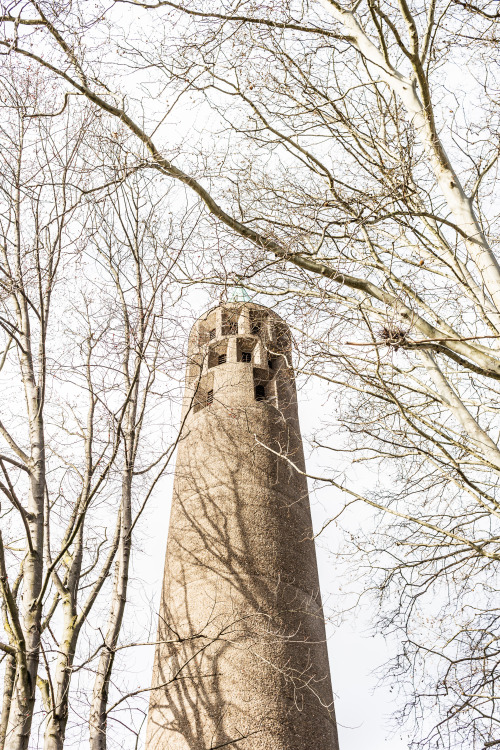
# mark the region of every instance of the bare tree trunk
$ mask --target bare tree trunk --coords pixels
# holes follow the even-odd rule
[[[22,598],[22,624],[24,644],[18,644],[18,649],[24,649],[26,656],[26,677],[20,670],[18,665],[9,720],[6,744],[6,750],[27,750],[30,734],[35,701],[35,695],[40,649],[41,603],[39,599],[42,585],[43,569],[43,522],[44,504],[45,458],[43,428],[39,390],[35,384],[31,359],[26,355],[24,365],[25,386],[30,420],[31,466],[30,487],[27,518],[31,540],[31,547],[25,559],[24,568]],[[29,328],[25,339],[29,339]]]
[[[65,732],[67,720],[67,712],[62,715],[59,712],[56,716],[53,709],[49,724],[47,727],[44,738],[44,750],[61,750],[64,746]]]
[[[51,706],[51,710],[44,735],[44,750],[63,750],[69,709],[68,700],[72,668],[77,637],[74,625],[67,623],[65,630],[67,634],[67,641],[61,645],[62,652],[59,658],[56,671],[56,682],[54,686],[55,700],[55,705]]]
[[[112,672],[116,648],[123,618],[127,597],[128,575],[131,547],[131,505],[132,471],[128,465],[123,471],[122,500],[122,518],[118,559],[116,565],[111,608],[108,620],[105,642],[101,652],[94,685],[90,716],[90,750],[106,750],[107,744],[107,709],[110,677]]]
[[[4,747],[6,737],[12,699],[16,670],[15,657],[9,654],[5,659],[5,668],[3,694],[2,711],[0,721],[0,748]]]
[[[132,520],[132,493],[133,473],[137,451],[137,443],[140,432],[137,422],[139,389],[139,377],[141,371],[146,324],[146,317],[143,305],[139,247],[135,244],[138,238],[135,234],[133,251],[137,287],[135,291],[139,320],[136,355],[131,370],[128,350],[122,362],[124,380],[130,392],[130,400],[127,408],[124,429],[124,453],[123,460],[120,541],[113,585],[112,600],[108,620],[105,641],[102,647],[94,683],[92,702],[89,717],[90,750],[107,750],[107,710],[110,680],[112,672],[118,639],[126,606],[131,548]],[[115,275],[115,282],[121,299],[126,338],[129,343],[133,340],[129,316],[122,290]]]
[[[26,524],[28,549],[23,566],[23,572],[20,631],[15,645],[18,653],[16,674],[5,748],[9,750],[27,750],[34,708],[40,649],[41,623],[42,606],[40,597],[43,579],[44,509],[45,477],[45,453],[42,388],[37,385],[33,356],[32,337],[27,296],[25,292],[21,251],[21,194],[20,190],[22,158],[20,154],[17,165],[17,183],[15,207],[16,244],[15,273],[18,289],[12,296],[21,343],[19,361],[26,402],[29,430],[30,456],[26,456],[18,446],[14,446],[17,453],[20,453],[29,473],[29,488],[27,510],[24,514]],[[42,325],[41,339],[46,335]],[[43,383],[44,374],[42,370],[41,377]]]
[[[69,694],[75,651],[81,624],[78,620],[77,605],[78,584],[80,579],[83,547],[83,522],[78,533],[78,540],[68,579],[68,584],[63,596],[63,609],[64,615],[63,636],[53,682],[54,701],[48,718],[44,738],[44,750],[61,750],[64,745],[69,709]]]

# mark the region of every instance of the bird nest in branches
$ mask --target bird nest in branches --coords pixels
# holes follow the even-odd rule
[[[379,335],[383,342],[388,346],[392,347],[397,351],[400,347],[404,347],[409,344],[408,336],[408,332],[397,326],[393,325],[385,325],[380,331]]]

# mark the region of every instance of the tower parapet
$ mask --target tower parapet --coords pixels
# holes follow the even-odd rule
[[[206,750],[225,747],[246,750],[338,750],[338,745],[319,585],[291,354],[291,336],[287,325],[272,311],[256,304],[234,302],[213,309],[194,325],[189,340],[185,395],[183,406],[184,429],[178,452],[158,632],[146,744],[148,750]]]
[[[264,402],[278,409],[286,409],[296,396],[291,369],[291,336],[288,327],[277,314],[261,306],[250,303],[230,303],[214,309],[196,323],[190,335],[184,411],[196,414],[208,405],[217,404],[245,408],[257,401]]]

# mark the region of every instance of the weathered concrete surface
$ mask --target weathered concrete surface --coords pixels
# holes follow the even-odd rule
[[[177,461],[153,679],[146,743],[147,750],[206,750],[225,747],[252,750],[338,750],[330,675],[306,480],[291,464],[303,470],[304,462],[289,349],[289,336],[277,315],[252,303],[227,305],[212,312],[195,326],[190,338],[188,372],[184,407],[185,425]],[[238,312],[238,333],[222,337],[223,312]],[[255,400],[255,386],[264,383],[266,401]],[[241,361],[243,352],[251,352],[252,362]],[[226,363],[218,364],[220,353],[226,354]]]

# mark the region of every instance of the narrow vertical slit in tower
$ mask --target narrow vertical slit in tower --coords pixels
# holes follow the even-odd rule
[[[264,385],[260,384],[255,386],[255,400],[258,401],[265,401],[266,399],[266,390]]]

